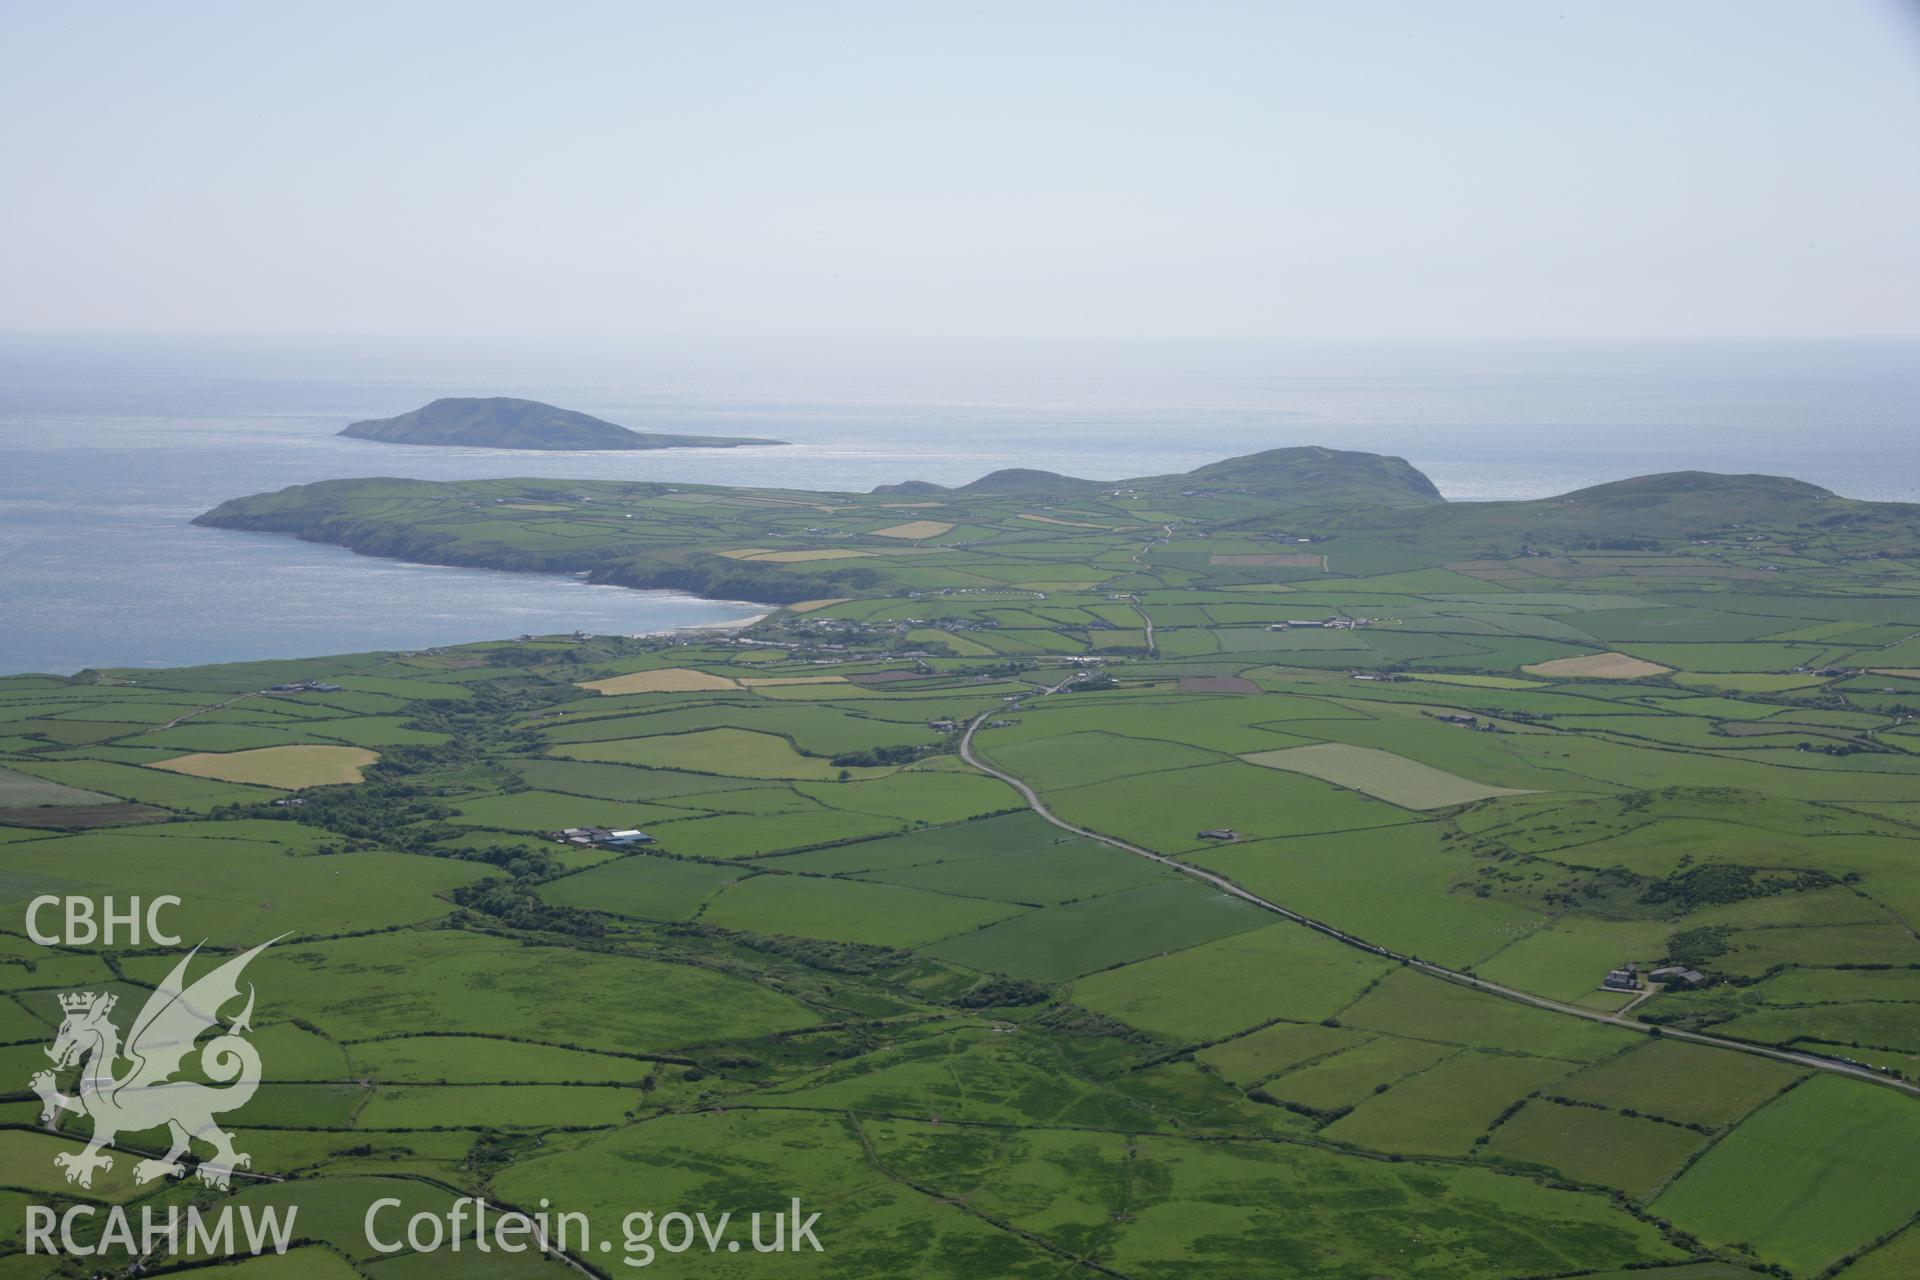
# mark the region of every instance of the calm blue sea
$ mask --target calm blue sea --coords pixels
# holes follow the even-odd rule
[[[1310,443],[1404,455],[1457,501],[1539,497],[1625,476],[1680,469],[1789,474],[1855,497],[1920,502],[1920,347],[1913,344],[1449,344],[873,342],[639,342],[625,346],[31,339],[0,337],[0,672],[195,663],[456,642],[534,631],[654,632],[751,616],[752,606],[521,575],[397,564],[272,536],[191,528],[190,517],[228,497],[336,476],[574,476],[859,489],[912,477],[954,483],[1012,464],[1104,478],[1167,472],[1265,448]],[[640,429],[774,436],[792,443],[770,449],[556,455],[387,445],[336,438],[346,422],[402,412],[437,396],[493,394],[543,399]]]

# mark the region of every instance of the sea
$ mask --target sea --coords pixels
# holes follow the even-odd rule
[[[852,491],[911,478],[957,484],[1016,465],[1102,479],[1167,473],[1266,448],[1312,444],[1400,455],[1428,474],[1451,501],[1539,498],[1629,476],[1683,469],[1796,476],[1854,498],[1920,502],[1920,344],[1892,342],[1719,343],[789,340],[477,341],[0,336],[0,673],[171,666],[457,643],[527,633],[646,634],[737,623],[762,611],[750,604],[585,584],[572,578],[405,564],[273,535],[195,528],[190,518],[228,498],[338,476],[631,478]],[[765,448],[567,454],[397,445],[338,437],[348,422],[394,415],[448,395],[510,395],[548,401],[637,429],[772,437],[787,443]]]

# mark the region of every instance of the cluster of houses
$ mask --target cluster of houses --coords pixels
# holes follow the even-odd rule
[[[343,687],[339,685],[315,680],[304,680],[272,686],[269,692],[287,694],[294,694],[310,692],[321,693],[340,692]]]
[[[990,617],[963,617],[959,618],[943,618],[926,621],[915,619],[904,619],[896,624],[896,631],[904,633],[922,627],[953,633],[976,632],[998,629],[1001,625],[999,619]]]
[[[1370,618],[1335,615],[1322,619],[1291,619],[1271,624],[1265,629],[1273,632],[1304,628],[1317,628],[1355,630],[1369,625],[1375,620]]]
[[[1667,988],[1696,986],[1706,981],[1706,975],[1702,972],[1681,966],[1668,966],[1653,970],[1645,975],[1648,980],[1659,986]],[[1626,962],[1608,972],[1600,985],[1603,990],[1640,992],[1642,988],[1641,975],[1636,963]]]
[[[638,829],[610,829],[602,827],[590,826],[570,828],[548,833],[549,838],[561,843],[603,847],[623,847],[652,842],[653,837]]]
[[[907,599],[916,600],[949,597],[981,597],[1043,601],[1047,599],[1047,594],[1042,591],[997,586],[993,587],[949,587],[918,589],[910,589],[906,594]],[[944,544],[949,548],[976,544],[964,543]]]

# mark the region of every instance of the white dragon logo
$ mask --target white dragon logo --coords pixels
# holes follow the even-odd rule
[[[245,1009],[224,1029],[220,1026],[219,1009],[238,997],[241,971],[276,938],[230,960],[186,986],[186,970],[198,947],[183,957],[143,1006],[122,1047],[117,1029],[107,1018],[118,998],[110,994],[68,993],[59,997],[64,1016],[53,1044],[45,1051],[56,1069],[37,1072],[28,1083],[42,1101],[41,1121],[56,1130],[62,1112],[77,1112],[93,1121],[87,1149],[53,1156],[68,1181],[90,1189],[95,1170],[112,1168],[113,1158],[102,1151],[122,1135],[166,1126],[171,1147],[162,1158],[140,1160],[133,1171],[137,1184],[186,1172],[181,1160],[196,1137],[216,1148],[212,1159],[200,1164],[197,1176],[208,1186],[227,1190],[234,1170],[250,1165],[250,1156],[234,1150],[231,1137],[214,1123],[213,1115],[242,1107],[256,1091],[263,1071],[256,1048],[242,1037],[250,1030],[255,996],[249,983]],[[201,1035],[210,1030],[219,1031],[199,1052],[199,1073],[216,1084],[177,1079]],[[75,1095],[59,1093],[55,1072],[82,1064]],[[115,1065],[124,1058],[133,1064],[123,1076],[114,1076]]]

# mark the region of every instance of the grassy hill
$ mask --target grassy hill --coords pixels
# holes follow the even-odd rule
[[[1188,492],[1204,489],[1253,494],[1292,504],[1392,505],[1444,501],[1430,479],[1400,458],[1313,446],[1274,449],[1204,465],[1189,472],[1114,481],[1095,481],[1029,468],[1000,469],[968,484],[950,488],[921,480],[878,486],[873,493],[896,495],[958,494],[963,495],[1025,494],[1066,496],[1111,491]]]
[[[338,435],[393,443],[565,451],[602,450],[643,450],[686,447],[733,447],[782,443],[772,440],[637,432],[580,412],[525,399],[495,397],[487,398],[443,398],[396,417],[352,423]]]
[[[1341,528],[1360,529],[1413,546],[1451,550],[1457,554],[1512,555],[1528,549],[1651,549],[1728,539],[1762,541],[1766,531],[1796,531],[1790,543],[1836,536],[1870,537],[1883,551],[1910,550],[1920,541],[1920,507],[1902,503],[1868,502],[1842,498],[1819,486],[1784,477],[1687,471],[1631,478],[1539,500],[1453,504],[1392,512],[1351,510],[1331,523]]]

